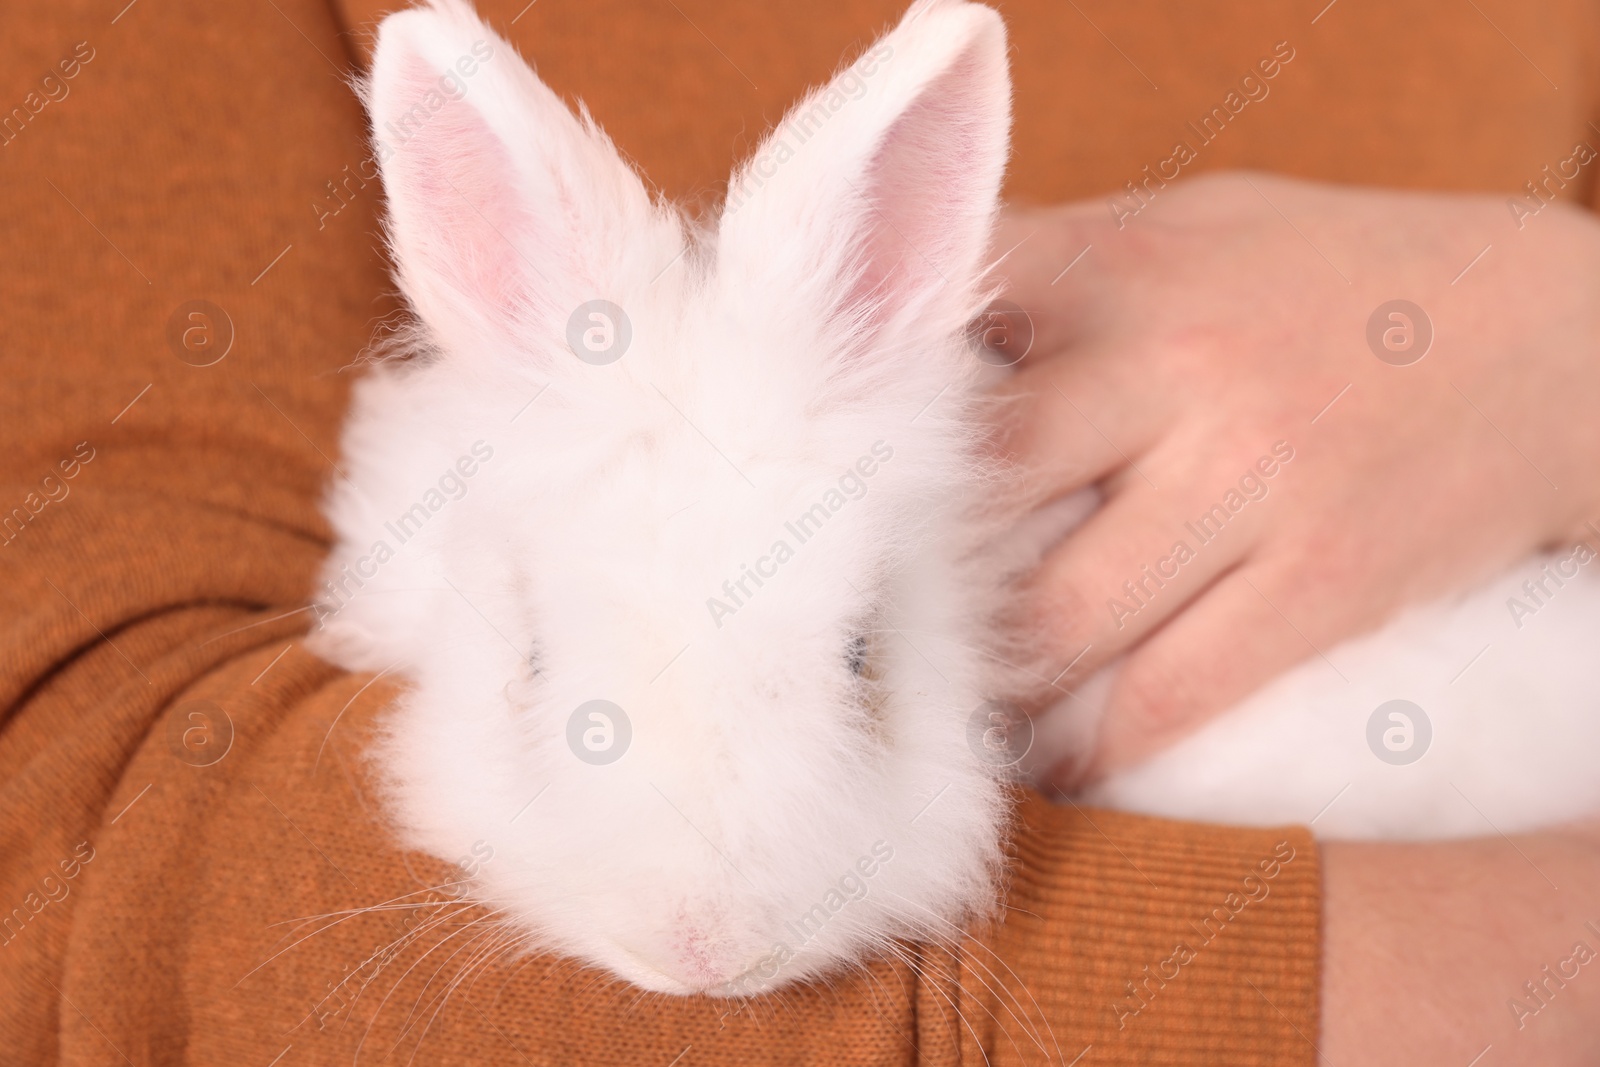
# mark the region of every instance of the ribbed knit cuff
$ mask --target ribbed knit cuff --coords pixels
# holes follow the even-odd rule
[[[977,1062],[980,1043],[991,1064],[1295,1065],[1315,1063],[1318,1036],[1321,880],[1317,847],[1304,827],[1243,830],[1159,820],[1100,810],[1053,806],[1034,793],[1020,803],[1004,922],[934,970],[960,980],[942,982],[928,972],[925,1008],[949,1016],[949,1002],[959,1003],[964,1021],[947,1036],[959,1062]],[[939,1030],[923,1021],[930,1045]]]

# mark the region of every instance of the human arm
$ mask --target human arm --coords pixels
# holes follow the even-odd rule
[[[1321,1063],[1374,1065],[1464,1064],[1562,1066],[1600,1063],[1600,822],[1505,838],[1499,836],[1430,844],[1327,843],[1323,848],[1324,914]]]

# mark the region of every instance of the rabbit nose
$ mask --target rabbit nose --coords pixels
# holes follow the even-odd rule
[[[675,955],[686,984],[690,984],[700,988],[709,988],[723,982],[726,977],[724,969],[718,965],[711,947],[711,939],[697,926],[691,923],[683,923],[676,930],[674,942]]]
[[[664,947],[671,962],[665,962],[655,953],[642,952],[620,942],[613,942],[620,950],[641,967],[671,984],[680,987],[680,992],[696,993],[714,988],[725,981],[724,971],[716,965],[702,935],[695,931],[680,929],[673,934],[670,942]]]

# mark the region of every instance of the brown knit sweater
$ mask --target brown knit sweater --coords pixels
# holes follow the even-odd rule
[[[644,996],[563,960],[493,955],[477,912],[423,893],[448,871],[390,843],[363,770],[361,748],[392,689],[333,669],[303,651],[304,605],[329,535],[315,502],[338,461],[337,433],[356,359],[394,303],[375,229],[382,192],[370,178],[360,109],[346,86],[379,5],[313,0],[62,0],[0,9],[0,520],[0,1064],[647,1064],[861,1063],[1312,1064],[1318,1023],[1319,858],[1304,830],[1236,831],[1023,802],[1004,921],[951,948],[911,947],[914,958],[746,1003]],[[1574,0],[1526,11],[1507,0],[1458,5],[1254,1],[1184,3],[1162,12],[1100,0],[1007,0],[1019,101],[1012,197],[1033,202],[1097,194],[1147,180],[1186,138],[1196,152],[1183,173],[1243,164],[1316,177],[1425,188],[1517,190],[1570,167],[1576,140],[1594,143],[1596,12]],[[784,6],[699,0],[484,0],[483,10],[559,90],[584,98],[618,143],[668,195],[711,204],[730,165],[799,92],[897,16],[900,0]],[[1583,165],[1561,194],[1588,197],[1593,169]],[[1277,73],[1246,87],[1240,79],[1273,56]]]

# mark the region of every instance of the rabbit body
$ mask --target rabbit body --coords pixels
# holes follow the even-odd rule
[[[1134,767],[1113,775],[1086,791],[1092,802],[1146,813],[1245,825],[1311,822],[1320,838],[1412,839],[1517,833],[1600,811],[1600,570],[1593,547],[1585,544],[1532,558],[1472,590],[1407,612],[1382,628],[1312,656],[1197,732]],[[1041,729],[1082,736],[1093,726],[1067,720],[1093,718],[1094,709],[1063,702],[1050,711],[1064,721]]]

